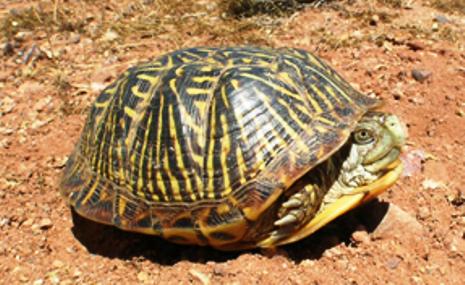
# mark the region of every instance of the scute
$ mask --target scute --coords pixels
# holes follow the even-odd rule
[[[318,58],[302,50],[286,48],[278,49],[246,47],[212,48],[200,47],[175,51],[130,69],[102,92],[93,105],[80,139],[67,164],[61,184],[61,192],[79,214],[96,221],[117,226],[126,230],[154,234],[183,243],[209,244],[220,247],[239,241],[245,236],[254,222],[299,178],[319,163],[330,156],[344,144],[356,123],[366,111],[376,106],[379,102],[357,92],[332,69]]]

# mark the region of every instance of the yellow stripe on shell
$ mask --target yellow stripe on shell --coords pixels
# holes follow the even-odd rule
[[[302,141],[299,134],[289,125],[287,123],[276,111],[270,104],[269,100],[271,100],[266,95],[256,88],[254,88],[254,90],[259,97],[260,97],[267,108],[274,118],[279,121],[279,122],[290,136],[290,140],[295,142],[299,149],[306,151],[308,151],[308,147]]]
[[[158,120],[156,145],[157,155],[156,162],[158,166],[161,166],[163,161],[161,150],[161,137],[163,126],[163,116],[164,102],[164,98],[163,94],[160,94],[159,112],[158,116]],[[156,172],[156,176],[157,186],[160,190],[162,194],[164,199],[167,200],[167,191],[163,181],[163,178],[161,174],[160,168]]]
[[[226,108],[229,109],[230,107],[228,96],[226,92],[226,86],[224,85],[222,85],[221,89],[221,93],[222,99]]]
[[[151,183],[147,181],[144,181],[143,176],[143,171],[147,171],[147,170],[143,168],[145,154],[146,152],[149,139],[150,130],[151,130],[152,117],[149,113],[148,121],[147,119],[147,124],[145,127],[144,137],[142,146],[141,151],[141,157],[139,161],[139,169],[137,187],[141,197],[144,197],[143,189],[144,185],[144,183],[149,184]],[[148,177],[148,172],[147,175]]]
[[[151,76],[147,74],[140,74],[136,77],[141,80],[148,81],[150,83],[151,87],[152,88],[156,87],[159,83],[160,81],[160,77],[158,76]]]
[[[209,94],[211,90],[210,89],[206,89],[198,88],[190,87],[192,88],[186,88],[186,92],[187,94],[192,96],[199,95],[205,95]]]
[[[306,97],[310,103],[313,108],[315,109],[316,113],[316,114],[320,114],[323,113],[323,110],[318,102],[314,99],[312,95],[307,93],[307,95]]]
[[[204,192],[202,198],[206,196],[208,198],[213,199],[214,197],[214,190],[213,192],[214,186],[214,150],[216,130],[216,105],[215,101],[212,101],[212,106],[211,115],[212,117],[211,122],[209,127],[211,131],[209,141],[210,139],[209,150],[208,148],[207,159],[207,167],[208,181],[208,185],[206,189],[204,189],[207,193],[206,192],[207,196]]]
[[[247,165],[246,165],[243,157],[242,150],[240,146],[239,145],[236,149],[236,155],[237,159],[238,167],[240,178],[240,184],[244,184],[246,181],[245,173],[247,169]]]
[[[85,205],[92,196],[97,188],[100,182],[100,176],[98,175],[96,175],[96,178],[89,191],[84,198],[84,199],[81,200],[81,205]]]
[[[322,99],[329,110],[333,109],[334,106],[333,105],[326,95],[314,84],[311,84],[310,86],[312,90],[316,93],[318,97]]]
[[[149,93],[140,92],[139,90],[139,86],[137,85],[133,85],[131,88],[131,93],[135,96],[142,99],[145,99],[148,94]]]
[[[171,190],[173,195],[173,199],[176,201],[182,201],[182,196],[180,190],[180,186],[178,180],[174,176],[171,171],[169,164],[165,164],[163,168],[171,183]],[[163,161],[167,162],[169,161],[168,152],[166,148],[165,148]]]
[[[176,138],[171,140],[174,146],[175,152],[175,159],[179,168],[184,181],[186,181],[185,189],[188,193],[192,200],[195,200],[195,195],[193,192],[193,187],[191,183],[191,181],[186,175],[186,170],[182,156],[182,152],[180,144],[178,139],[180,135],[176,133],[175,123],[174,119],[174,115],[173,106],[171,105],[169,106],[169,110],[170,132],[170,137],[172,138]],[[176,183],[179,185],[178,181],[176,179]],[[182,199],[181,195],[180,198]]]
[[[223,113],[220,117],[222,127],[223,131],[222,145],[221,150],[222,150],[221,155],[221,164],[223,173],[224,191],[222,197],[229,194],[231,192],[230,177],[228,169],[227,160],[229,156],[231,149],[231,140],[228,129],[228,125],[227,120],[224,114]]]
[[[131,118],[132,119],[134,119],[137,115],[136,111],[133,109],[127,106],[125,106],[124,109],[125,114]]]
[[[195,76],[197,77],[192,77],[191,80],[196,83],[213,82],[217,80],[217,78],[216,77],[208,76]]]
[[[120,216],[124,216],[124,213],[127,205],[127,201],[125,197],[123,196],[119,196],[119,200],[117,201],[119,201],[118,206],[118,213]]]
[[[270,87],[275,90],[288,96],[300,102],[302,102],[302,99],[300,95],[292,92],[285,88],[267,80],[253,74],[247,73],[242,73],[240,74],[243,78],[244,77],[258,81]]]
[[[339,98],[339,96],[337,96],[334,90],[331,86],[327,85],[325,85],[325,88],[329,94],[338,100],[338,102],[341,102]],[[340,90],[340,94],[349,102],[352,103],[353,101],[348,95],[347,93]]]
[[[320,63],[318,59],[311,54],[309,53],[307,53],[308,60],[314,65],[317,66],[322,69],[326,71],[328,71],[328,69]]]

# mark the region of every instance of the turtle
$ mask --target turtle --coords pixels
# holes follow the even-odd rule
[[[91,107],[80,138],[66,163],[59,190],[71,208],[80,215],[96,222],[115,226],[123,230],[154,235],[175,243],[208,246],[222,250],[238,250],[254,248],[271,248],[301,240],[346,212],[374,198],[394,184],[402,173],[401,153],[407,137],[406,127],[396,115],[380,110],[382,101],[374,96],[367,96],[355,89],[322,59],[303,49],[284,47],[229,46],[225,47],[195,47],[175,50],[128,69],[98,95]]]

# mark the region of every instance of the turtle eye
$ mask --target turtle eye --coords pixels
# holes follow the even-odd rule
[[[354,139],[356,143],[361,144],[367,144],[372,142],[373,140],[374,142],[374,137],[371,131],[367,129],[358,129],[360,130],[356,130],[354,134]]]

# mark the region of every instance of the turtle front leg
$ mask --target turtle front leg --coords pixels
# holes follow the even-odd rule
[[[290,196],[288,200],[283,203],[278,211],[278,220],[274,221],[275,230],[270,233],[270,235],[258,243],[258,246],[263,247],[271,247],[278,241],[291,235],[315,216],[324,195],[321,190],[317,185],[305,185],[302,189]]]

